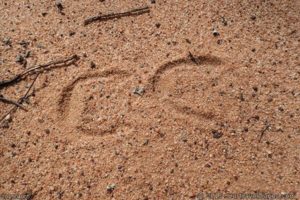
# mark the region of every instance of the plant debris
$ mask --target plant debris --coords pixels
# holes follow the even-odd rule
[[[100,15],[92,17],[89,18],[84,21],[84,25],[87,25],[96,21],[105,21],[113,19],[120,18],[128,16],[135,16],[145,14],[150,12],[150,8],[147,6],[145,7],[139,8],[124,12],[118,13],[113,13],[104,15]]]
[[[0,80],[0,88],[14,84],[20,81],[32,73],[39,73],[44,70],[46,69],[50,69],[50,68],[59,66],[64,65],[69,65],[74,63],[80,58],[76,55],[74,55],[70,57],[65,59],[54,61],[49,62],[49,63],[32,67],[26,70],[21,73],[16,75],[12,78],[7,80]]]

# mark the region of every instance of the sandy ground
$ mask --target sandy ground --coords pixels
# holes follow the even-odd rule
[[[33,92],[23,105],[28,111],[19,109],[0,124],[0,199],[7,195],[27,194],[27,199],[195,199],[203,199],[198,193],[220,192],[224,194],[233,193],[258,193],[291,194],[299,198],[300,180],[300,64],[299,60],[300,22],[300,4],[298,0],[284,1],[210,1],[196,0],[174,1],[158,0],[154,2],[143,0],[110,0],[62,1],[63,8],[60,13],[54,1],[20,0],[1,0],[0,5],[0,80],[4,80],[33,66],[76,55],[80,57],[77,62],[68,66],[56,67],[42,73],[35,82]],[[145,6],[150,6],[150,13],[97,22],[84,26],[84,20],[95,15],[121,12]],[[1,93],[4,97],[16,100],[24,95],[36,75],[30,75],[17,84],[1,88]],[[0,118],[13,106],[0,102]],[[20,55],[27,61],[26,65]]]

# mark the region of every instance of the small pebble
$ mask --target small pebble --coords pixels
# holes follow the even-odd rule
[[[62,1],[60,0],[56,0],[55,3],[56,8],[57,7],[59,12],[62,12],[63,8],[64,8],[62,4]]]
[[[259,87],[255,86],[251,88],[256,92],[258,91],[258,88]]]
[[[3,41],[4,45],[11,46],[12,43],[10,38],[4,38]]]
[[[133,91],[133,95],[134,94],[142,96],[145,92],[144,88],[140,87],[136,87]]]
[[[5,117],[5,121],[11,122],[12,120],[12,118],[10,114],[9,114]]]
[[[223,16],[222,18],[222,22],[224,26],[227,26],[228,24],[225,18]]]
[[[29,42],[28,42],[24,40],[23,40],[20,42],[19,43],[22,47],[26,49],[29,45]]]
[[[29,58],[31,54],[31,51],[26,51],[24,55],[25,58]]]
[[[218,139],[222,137],[223,135],[223,133],[219,131],[215,130],[212,130],[212,132],[213,138]]]
[[[254,16],[251,16],[251,20],[256,20],[256,16],[252,15]]]
[[[90,62],[90,66],[92,69],[96,68],[96,64],[92,61]]]
[[[212,35],[216,37],[220,35],[218,31],[214,29],[212,33],[214,34]]]
[[[3,128],[8,129],[9,127],[9,122],[8,121],[4,121],[1,126]]]
[[[113,191],[116,187],[116,185],[114,184],[109,184],[106,188],[108,192],[111,192],[109,193],[113,192]]]
[[[72,30],[69,34],[70,37],[75,35],[77,33],[73,31]]]
[[[18,56],[17,54],[16,61],[18,63],[23,64],[25,61],[25,57],[24,59],[23,55],[19,54]]]

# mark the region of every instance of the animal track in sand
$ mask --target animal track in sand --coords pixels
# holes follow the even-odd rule
[[[229,72],[231,72],[233,68],[216,57],[210,56],[203,56],[195,57],[190,57],[178,59],[167,63],[159,67],[149,81],[150,85],[150,89],[154,94],[162,106],[170,111],[172,118],[180,114],[204,121],[228,119],[235,120],[239,114],[239,108],[237,104],[234,95],[222,92],[228,90],[229,83],[232,78]]]
[[[61,115],[65,125],[69,128],[78,130],[83,133],[89,135],[99,135],[101,136],[115,132],[121,125],[125,123],[123,119],[124,114],[128,108],[128,91],[126,90],[124,78],[129,76],[128,72],[121,70],[109,70],[98,73],[90,73],[84,74],[78,77],[66,86],[63,90],[59,101],[58,110]]]
[[[158,67],[154,74],[148,81],[146,87],[146,94],[140,99],[136,96],[130,96],[132,89],[135,85],[129,77],[131,76],[129,72],[121,70],[109,70],[98,73],[90,73],[84,74],[71,81],[63,90],[59,100],[58,110],[67,129],[76,131],[86,135],[101,136],[115,134],[119,129],[133,128],[134,130],[147,129],[158,121],[163,121],[171,119],[184,119],[176,122],[178,126],[187,126],[186,122],[190,122],[197,126],[199,126],[204,123],[221,120],[224,121],[236,120],[239,115],[239,108],[234,93],[222,93],[228,89],[228,81],[235,79],[228,73],[233,69],[218,58],[211,56],[200,56],[198,57],[188,57],[175,60]]]

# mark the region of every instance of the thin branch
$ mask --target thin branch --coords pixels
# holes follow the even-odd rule
[[[193,62],[197,65],[199,65],[199,63],[196,57],[189,51],[188,57],[190,58],[192,62]]]
[[[29,95],[29,93],[31,89],[35,83],[40,74],[41,73],[38,73],[32,82],[24,96],[21,98],[19,100],[20,103],[23,103],[25,99],[27,99]]]
[[[8,99],[0,96],[0,100],[1,102],[14,105],[26,111],[27,111],[26,107],[25,109],[24,106],[17,102],[13,100]]]
[[[74,55],[70,57],[65,59],[54,61],[52,61],[48,63],[41,65],[36,66],[28,69],[19,74],[15,75],[13,78],[6,80],[0,81],[0,88],[14,84],[20,81],[26,77],[31,73],[32,73],[37,70],[43,70],[52,66],[56,66],[61,64],[65,65],[69,63],[70,64],[78,60],[80,58],[76,55]]]
[[[147,5],[146,7],[134,9],[129,11],[118,13],[114,13],[103,15],[94,16],[89,18],[84,21],[84,25],[87,25],[96,21],[105,21],[117,18],[121,18],[127,16],[133,16],[145,14],[150,12],[150,9]]]
[[[260,139],[259,137],[259,141],[260,143],[267,130],[269,130],[269,129],[271,126],[267,121],[266,124],[262,131],[261,132]]]
[[[17,102],[17,104],[21,105],[28,96],[30,91],[32,88],[37,79],[40,74],[41,73],[38,73],[32,82],[30,86],[26,92],[23,97],[20,98]],[[7,116],[14,112],[18,109],[18,106],[14,105],[5,115],[1,117],[0,122],[0,124],[5,120]]]

